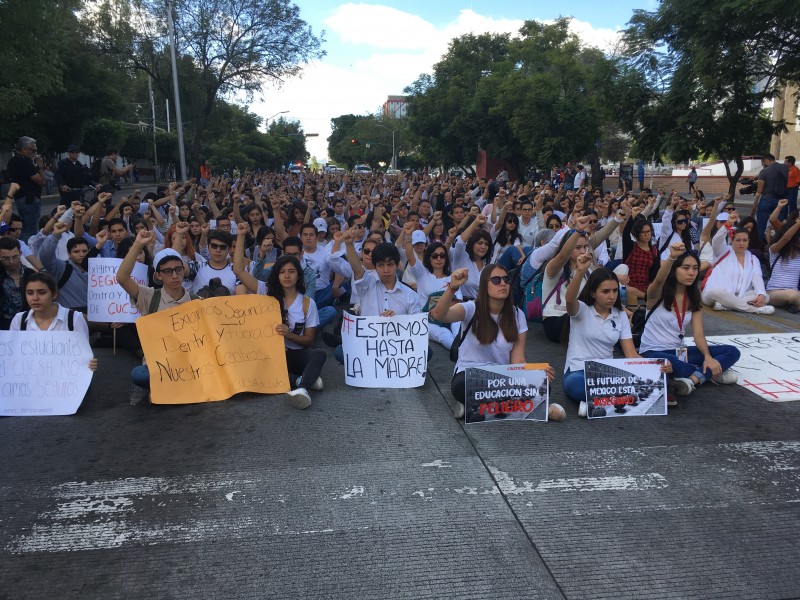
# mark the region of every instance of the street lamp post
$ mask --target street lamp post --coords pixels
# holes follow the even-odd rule
[[[181,176],[183,181],[187,180],[186,162],[181,108],[176,59],[176,41],[173,22],[172,9],[172,2],[167,2],[168,20],[168,26],[170,41],[170,51],[171,57],[173,86],[175,99],[176,121],[176,125],[178,137],[178,146]]]
[[[377,126],[385,129],[391,132],[392,136],[392,153],[391,168],[396,169],[396,162],[395,139],[395,134],[396,130],[393,130],[385,126],[376,123]]]
[[[290,111],[287,110],[278,112],[266,119],[265,127],[268,129],[269,121],[275,117],[281,114],[286,114]]]

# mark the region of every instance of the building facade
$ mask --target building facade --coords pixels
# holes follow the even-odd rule
[[[772,137],[770,151],[776,158],[781,159],[788,155],[800,158],[800,89],[796,86],[787,86],[781,94],[777,96],[773,102],[773,120],[785,119],[788,130]]]

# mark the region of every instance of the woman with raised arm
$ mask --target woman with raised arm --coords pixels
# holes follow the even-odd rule
[[[800,219],[786,221],[780,232],[780,238],[769,249],[769,262],[772,267],[771,276],[766,286],[770,298],[770,305],[784,307],[791,313],[800,312],[800,292],[797,288],[800,280]]]
[[[524,313],[514,306],[510,285],[510,278],[505,268],[498,265],[488,265],[481,273],[475,300],[452,304],[457,291],[468,281],[469,271],[464,267],[453,272],[441,298],[430,313],[432,318],[445,323],[460,323],[463,337],[451,384],[451,392],[458,403],[454,412],[456,418],[463,418],[466,386],[466,368],[493,365],[521,364],[526,362],[525,349],[527,323]],[[562,420],[566,415],[561,405],[550,403],[549,418],[553,420]],[[554,371],[549,367],[548,378],[552,381]]]
[[[451,252],[451,259],[455,269],[467,268],[470,277],[465,283],[462,293],[465,299],[474,299],[477,295],[478,282],[482,271],[489,263],[492,240],[491,235],[483,227],[486,222],[486,217],[478,214],[460,236],[456,238],[456,243]]]
[[[684,243],[671,244],[669,258],[663,261],[655,280],[648,289],[647,298],[648,314],[641,340],[640,353],[647,358],[667,358],[673,366],[675,393],[682,396],[690,394],[696,387],[709,380],[723,384],[737,383],[737,375],[729,370],[741,356],[739,350],[729,345],[709,345],[705,338],[702,319],[702,306],[699,279],[700,262],[695,252],[687,252]],[[687,346],[684,340],[690,325],[694,346]]]

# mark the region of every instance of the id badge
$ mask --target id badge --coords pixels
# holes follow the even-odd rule
[[[688,362],[688,348],[685,346],[681,346],[676,349],[676,355],[678,359],[683,362]]]

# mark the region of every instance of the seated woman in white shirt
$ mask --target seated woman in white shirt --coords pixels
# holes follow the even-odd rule
[[[56,301],[58,297],[57,285],[53,277],[46,273],[33,273],[24,280],[23,291],[29,309],[18,313],[14,316],[9,327],[9,331],[75,331],[84,335],[88,340],[89,332],[87,323],[82,313],[60,306]],[[94,372],[97,368],[98,362],[96,358],[92,358],[89,362],[89,368]]]
[[[702,320],[702,306],[699,282],[700,259],[694,252],[687,253],[683,242],[671,245],[669,258],[662,262],[657,276],[647,291],[647,308],[649,312],[640,344],[640,353],[647,358],[666,358],[673,366],[675,393],[682,396],[690,394],[696,387],[709,380],[719,383],[731,384],[737,381],[737,375],[729,370],[740,357],[739,349],[729,345],[708,345],[705,338]],[[690,325],[695,346],[686,346],[683,339]]]
[[[629,320],[623,309],[619,294],[619,283],[614,273],[602,267],[591,273],[581,289],[581,284],[593,262],[593,254],[589,250],[577,257],[575,273],[566,291],[566,308],[570,321],[563,385],[566,396],[579,404],[579,416],[587,416],[584,364],[585,360],[612,359],[615,345],[619,343],[626,358],[641,358],[633,343]]]
[[[730,250],[718,258],[706,281],[702,294],[702,302],[718,311],[731,310],[761,314],[772,314],[776,308],[767,304],[770,298],[764,284],[760,261],[748,249],[750,241],[750,232],[746,229],[736,229],[733,234],[733,243]],[[723,235],[722,229],[717,235]]]
[[[464,418],[466,368],[490,365],[521,364],[526,362],[525,349],[527,323],[524,313],[514,306],[511,293],[510,278],[505,268],[498,265],[488,265],[480,275],[476,299],[452,305],[455,294],[467,281],[469,274],[466,268],[458,269],[451,274],[451,278],[440,300],[430,313],[432,318],[445,323],[460,322],[466,334],[459,348],[459,354],[451,384],[451,391],[458,404],[454,413],[457,418]],[[566,415],[561,405],[550,403],[549,418],[553,420],[562,420]],[[553,372],[551,367],[548,371],[548,377],[552,382]]]
[[[800,218],[785,222],[781,229],[778,240],[769,247],[769,262],[772,267],[771,276],[766,286],[770,298],[769,303],[774,306],[782,306],[792,313],[800,312],[800,292],[797,288],[800,280]]]

